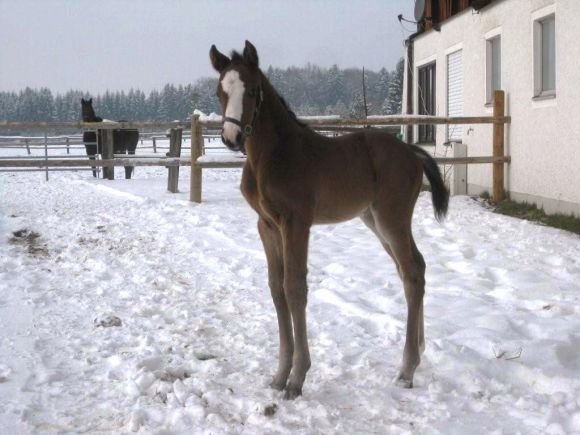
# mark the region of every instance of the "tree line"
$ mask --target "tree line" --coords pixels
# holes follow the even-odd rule
[[[138,89],[110,92],[94,95],[84,91],[74,90],[54,95],[49,88],[33,89],[27,88],[18,92],[0,92],[0,120],[17,121],[80,121],[80,98],[93,98],[93,106],[98,116],[113,120],[164,121],[188,120],[195,108],[207,113],[222,113],[215,95],[218,78],[201,78],[193,84],[175,86],[169,83],[160,90],[153,90],[148,94]],[[403,60],[401,59],[392,72],[383,68],[377,72],[365,70],[365,92],[363,92],[363,71],[357,68],[341,69],[336,65],[326,68],[309,64],[304,67],[276,68],[271,66],[264,72],[297,115],[336,115],[361,118],[367,113],[371,115],[387,115],[401,113],[403,72]]]

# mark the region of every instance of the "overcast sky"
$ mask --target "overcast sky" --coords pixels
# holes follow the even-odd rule
[[[17,90],[27,87],[48,87],[54,92],[62,92],[72,88],[96,93],[108,90],[127,90],[132,87],[144,90],[159,89],[166,83],[185,84],[194,82],[198,77],[215,75],[208,61],[209,48],[213,43],[224,53],[243,48],[244,40],[249,39],[257,47],[262,68],[271,65],[280,67],[301,66],[310,63],[326,66],[336,63],[342,68],[354,66],[377,70],[384,66],[390,70],[403,54],[403,41],[414,28],[410,23],[402,27],[397,20],[398,13],[412,19],[414,0],[339,0],[317,1],[239,0],[235,1],[121,0],[0,0],[0,91]]]

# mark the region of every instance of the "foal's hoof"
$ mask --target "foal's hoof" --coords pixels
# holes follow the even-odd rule
[[[398,387],[401,388],[409,389],[413,388],[413,380],[411,379],[407,379],[403,378],[402,374],[400,374],[393,380],[393,384]]]
[[[302,395],[302,388],[297,386],[288,385],[285,390],[284,399],[285,400],[293,400],[297,397],[301,395]]]
[[[280,380],[275,377],[272,381],[269,386],[273,389],[280,391],[284,390],[284,389],[286,385],[286,380]]]

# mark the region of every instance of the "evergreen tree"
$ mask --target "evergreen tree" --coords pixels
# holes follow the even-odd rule
[[[78,121],[82,119],[81,108],[81,98],[85,98],[85,94],[80,91],[76,91],[70,90],[62,97],[62,104],[59,109],[60,113],[58,120],[65,121]]]
[[[156,90],[151,91],[147,100],[147,116],[146,114],[147,119],[156,121],[160,119],[159,114],[161,103],[161,94]]]
[[[138,89],[135,92],[133,107],[134,105],[134,115],[129,119],[134,120],[146,120],[151,119],[147,115],[146,98],[145,93]]]
[[[127,95],[127,100],[125,105],[126,109],[123,112],[123,118],[128,120],[139,119],[137,116],[138,109],[137,102],[137,93],[132,87]]]
[[[18,98],[16,94],[12,92],[0,92],[0,119],[9,120],[16,120],[16,107]]]
[[[349,115],[354,118],[361,119],[365,118],[365,107],[362,93],[360,92],[356,92],[353,98],[352,103],[349,110]]]
[[[217,86],[217,79],[213,78],[207,78],[198,80],[195,87],[195,91],[199,97],[199,104],[197,108],[203,112],[209,114],[213,112],[217,113],[221,113],[221,107],[215,93]]]
[[[51,91],[47,88],[42,88],[38,93],[36,100],[36,105],[37,107],[39,120],[53,121],[55,117],[54,99]]]
[[[284,85],[283,80],[283,75],[280,69],[278,68],[274,68],[270,65],[267,70],[266,75],[273,86],[276,89],[280,92],[284,91],[283,90]]]
[[[343,75],[336,64],[335,64],[328,70],[326,86],[325,89],[327,95],[326,104],[331,106],[343,100],[345,96],[346,92]]]
[[[388,71],[383,67],[379,72],[377,81],[374,87],[374,94],[373,96],[376,101],[383,102],[387,98],[390,80],[389,79],[390,75]]]
[[[265,73],[278,92],[297,113],[305,115],[326,114],[362,117],[364,113],[361,90],[361,70],[357,68],[341,69],[336,65],[326,69],[310,64],[303,67],[291,67],[284,69],[269,66]],[[153,90],[147,95],[139,89],[132,88],[126,93],[122,91],[109,91],[93,96],[93,105],[98,116],[113,120],[154,120],[165,121],[189,119],[194,109],[199,109],[206,113],[222,111],[215,94],[217,78],[200,78],[193,84],[175,86],[167,83],[161,90]],[[0,92],[0,120],[31,121],[75,121],[81,118],[80,99],[92,97],[87,92],[72,90],[54,96],[49,89],[35,89],[27,88],[17,92]],[[403,63],[401,59],[394,71],[390,73],[384,68],[377,72],[365,70],[368,113],[399,113],[401,104]]]
[[[388,115],[399,114],[401,113],[402,103],[403,78],[404,68],[403,59],[400,59],[391,77],[388,89],[388,93],[382,107],[383,112]]]
[[[171,84],[166,84],[161,93],[160,103],[157,116],[159,120],[170,121],[173,114],[173,108],[176,103],[176,94],[175,87]]]
[[[114,96],[108,89],[101,98],[97,98],[96,103],[93,104],[98,116],[101,113],[111,113],[114,109]]]

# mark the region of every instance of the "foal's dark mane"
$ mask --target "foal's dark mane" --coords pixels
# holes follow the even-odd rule
[[[291,110],[288,104],[285,99],[281,96],[273,86],[271,86],[274,91],[275,94],[279,99],[281,103],[287,111],[291,117],[300,127],[310,129],[310,126],[305,123],[299,119],[295,113]]]
[[[300,127],[310,129],[310,126],[309,126],[298,118],[296,114],[292,111],[288,103],[278,92],[272,85],[265,74],[259,69],[260,76],[261,74],[262,81],[267,81],[274,93],[293,120],[297,123]],[[235,65],[245,63],[243,55],[236,51],[231,51],[231,63]]]

